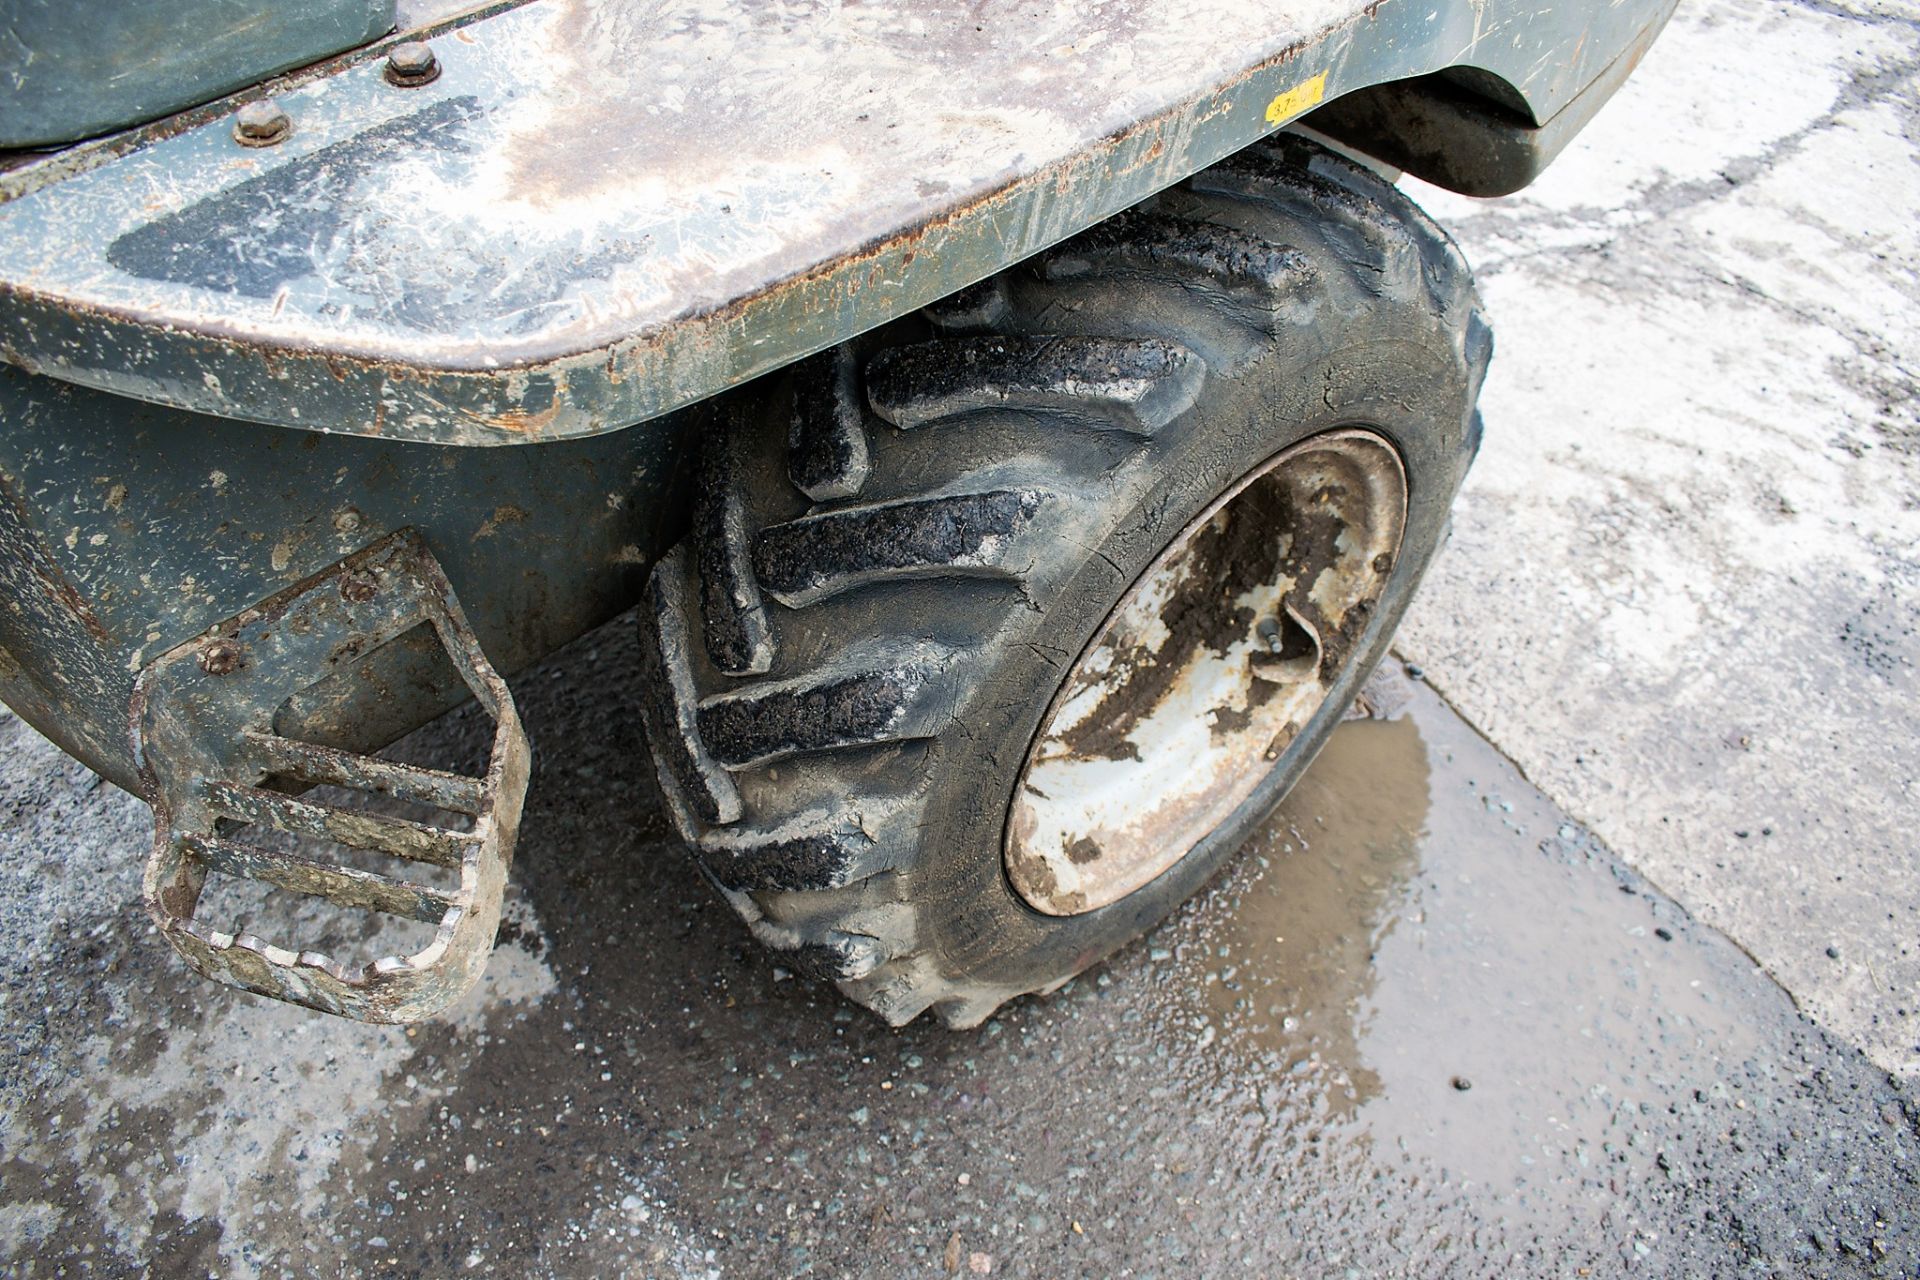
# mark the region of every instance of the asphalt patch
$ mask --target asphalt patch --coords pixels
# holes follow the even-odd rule
[[[449,1020],[408,1031],[353,1026],[212,987],[186,975],[136,909],[138,841],[126,841],[127,800],[95,787],[16,721],[0,722],[0,855],[12,925],[3,946],[9,1047],[0,1135],[0,1254],[11,1274],[767,1276],[1005,1275],[1909,1276],[1920,1262],[1920,1110],[1892,1079],[1809,1023],[1747,956],[1640,879],[1542,796],[1423,685],[1368,698],[1393,718],[1351,721],[1224,877],[1164,927],[1051,998],[1018,1001],[976,1032],[888,1028],[755,946],[669,833],[633,719],[608,710],[636,703],[633,628],[619,624],[516,683],[540,758],[503,939],[481,988]],[[427,762],[470,754],[487,725],[469,710],[415,735],[405,754]],[[80,882],[47,871],[69,856],[97,869]]]

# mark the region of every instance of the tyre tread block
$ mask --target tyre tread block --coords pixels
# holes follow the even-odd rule
[[[664,784],[676,791],[675,800],[705,823],[737,822],[744,812],[740,794],[732,779],[707,752],[699,729],[697,695],[690,664],[691,624],[684,605],[691,589],[687,579],[685,548],[676,548],[654,566],[641,608],[644,713]]]
[[[1018,535],[1032,523],[1046,496],[1038,489],[1002,489],[829,511],[765,529],[754,542],[754,566],[763,589],[783,604],[797,608],[855,586],[891,579],[939,576],[1013,576],[1005,561]]]
[[[705,649],[716,669],[733,676],[765,673],[775,657],[774,634],[751,566],[747,524],[730,426],[720,426],[703,441],[693,521],[693,539],[701,599],[702,632]]]
[[[1290,303],[1310,294],[1317,275],[1311,256],[1301,250],[1233,228],[1176,215],[1138,211],[1124,212],[1034,259],[1034,270],[1041,280],[1056,283],[1127,276],[1174,282],[1203,293],[1245,327],[1267,334],[1275,333]]]
[[[773,891],[800,892],[843,888],[893,868],[902,841],[896,837],[895,820],[914,809],[891,801],[852,798],[828,812],[815,812],[771,828],[730,827],[707,832],[697,841],[705,863],[724,888],[737,892]]]
[[[886,961],[886,948],[880,940],[869,936],[833,931],[819,940],[807,942],[784,953],[794,967],[824,981],[835,982],[853,981],[869,976]]]
[[[921,313],[937,329],[947,333],[984,333],[999,329],[1007,318],[1009,307],[1002,277],[996,274],[925,307]]]
[[[713,758],[728,769],[744,769],[798,754],[870,745],[930,735],[938,727],[930,702],[942,692],[941,665],[923,653],[894,662],[870,665],[852,664],[838,671],[820,672],[798,681],[756,686],[742,693],[720,695],[703,701],[697,712],[698,735]]]
[[[1356,249],[1361,260],[1350,265],[1383,275],[1421,268],[1420,246],[1409,225],[1381,203],[1332,178],[1289,161],[1276,149],[1250,148],[1189,179],[1189,190],[1224,194],[1300,210],[1320,220],[1322,227],[1339,226],[1356,233],[1342,242]]]
[[[939,340],[882,351],[867,366],[868,395],[876,413],[899,428],[918,428],[973,414],[1004,410],[1048,411],[1146,436],[1180,415],[1192,404],[1206,373],[1203,360],[1179,344],[1156,338],[990,336]]]
[[[816,503],[854,497],[865,487],[871,464],[870,443],[860,394],[857,363],[850,349],[842,345],[809,358],[797,368],[788,439],[788,475],[795,487]]]

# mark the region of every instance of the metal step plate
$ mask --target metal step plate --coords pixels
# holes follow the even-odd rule
[[[413,1022],[443,1011],[475,983],[492,948],[529,773],[529,747],[507,688],[481,650],[440,567],[415,532],[403,529],[165,654],[142,671],[132,703],[133,748],[155,821],[155,841],[145,874],[145,900],[164,937],[198,972],[219,982],[330,1013],[378,1023]],[[297,699],[324,698],[330,682],[365,677],[369,655],[425,626],[496,725],[484,776],[472,777],[385,760],[289,736]],[[210,874],[325,901],[342,910],[411,920],[432,927],[432,940],[415,951],[350,965],[326,953],[213,923],[198,914]],[[421,871],[398,875],[278,847],[287,841],[249,839],[247,830],[273,831],[345,852],[367,852]],[[341,789],[382,805],[423,806],[442,816],[426,821],[301,796],[315,785]]]

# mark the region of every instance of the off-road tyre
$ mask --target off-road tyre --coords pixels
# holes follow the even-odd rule
[[[1467,267],[1445,233],[1376,173],[1299,137],[1281,134],[959,295],[765,379],[721,406],[703,447],[691,533],[654,567],[640,615],[651,700],[645,714],[664,796],[701,866],[764,943],[899,1025],[930,1007],[951,1026],[973,1026],[1014,995],[1054,988],[1155,924],[1202,885],[1299,777],[1381,655],[1445,530],[1450,506],[1478,444],[1474,402],[1492,348]],[[1348,651],[1332,693],[1234,815],[1159,878],[1109,906],[1067,917],[1038,913],[1010,887],[1001,850],[1010,801],[1029,747],[1063,676],[1121,596],[1170,540],[1237,479],[1298,440],[1352,424],[1372,428],[1397,449],[1409,489],[1402,545],[1369,624]]]

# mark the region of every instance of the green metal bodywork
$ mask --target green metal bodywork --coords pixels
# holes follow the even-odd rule
[[[116,783],[133,784],[126,706],[138,672],[160,654],[396,529],[415,527],[443,565],[494,665],[510,674],[626,607],[681,520],[686,456],[711,396],[944,296],[1111,215],[1311,111],[1312,126],[1459,189],[1490,194],[1528,181],[1618,84],[1666,19],[1672,0],[1580,6],[1303,0],[1257,7],[1212,0],[1074,0],[1037,10],[1010,0],[853,5],[534,0],[467,11],[424,29],[444,72],[428,87],[395,87],[374,45],[159,123],[0,172],[0,699]],[[465,696],[456,676],[396,652],[393,667],[312,736],[358,750],[390,740]],[[241,148],[231,135],[235,108],[269,95],[289,112],[293,132],[278,147]]]
[[[136,786],[128,735],[128,703],[140,669],[179,643],[397,529],[419,530],[455,583],[483,648],[502,671],[516,671],[624,608],[636,597],[647,566],[678,528],[689,414],[673,415],[606,436],[515,450],[466,450],[270,429],[132,401],[0,367],[0,698],[72,754],[123,787]],[[400,647],[372,669],[361,697],[308,726],[316,738],[347,749],[377,748],[466,698],[466,686],[430,651]]]
[[[42,146],[69,142],[144,122],[255,83],[272,75],[358,46],[393,29],[396,0],[73,0],[6,0],[0,7],[0,83],[7,97],[0,113],[0,148]]]
[[[0,344],[10,361],[59,378],[185,409],[291,427],[451,444],[514,445],[610,431],[695,401],[931,302],[1110,216],[1323,104],[1389,82],[1469,70],[1502,94],[1481,133],[1512,132],[1537,153],[1543,127],[1624,63],[1664,17],[1672,0],[1575,5],[1344,0],[1069,0],[1038,8],[1012,0],[763,6],[722,0],[540,0],[471,18],[430,40],[444,72],[426,87],[395,88],[375,51],[305,74],[272,95],[293,121],[290,137],[270,149],[236,146],[227,112],[184,118],[0,177]]]

